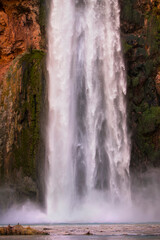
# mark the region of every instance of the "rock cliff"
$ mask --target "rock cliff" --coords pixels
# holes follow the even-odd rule
[[[42,0],[4,0],[0,0],[0,105],[0,186],[4,188],[0,188],[0,203],[4,202],[3,200],[4,196],[8,199],[7,204],[16,200],[21,201],[26,198],[41,200],[43,185],[39,176],[41,173],[40,168],[43,169],[44,155],[44,146],[41,131],[43,118],[40,116],[45,115],[44,111],[45,91],[45,29],[45,2]]]
[[[31,1],[27,1],[5,0],[6,1],[1,0],[0,3],[0,58],[1,70],[0,74],[1,78],[2,78],[5,71],[5,67],[18,55],[24,52],[31,47],[37,49],[41,49],[41,31],[39,21],[40,10],[39,7],[40,3],[39,0]]]
[[[0,104],[0,198],[0,205],[2,208],[3,197],[8,199],[7,204],[13,203],[13,195],[15,200],[21,201],[27,198],[35,200],[42,201],[44,187],[43,182],[45,151],[42,133],[45,132],[43,121],[46,121],[42,116],[46,116],[44,106],[47,106],[46,90],[45,49],[46,42],[45,38],[46,16],[46,11],[45,0],[0,0]],[[160,0],[120,0],[121,12],[121,28],[122,42],[127,72],[128,90],[128,118],[132,142],[131,164],[130,168],[132,174],[136,175],[144,172],[150,167],[160,167]]]
[[[121,10],[121,24],[122,40],[127,70],[128,92],[128,103],[129,123],[132,140],[131,165],[131,173],[137,175],[143,173],[150,167],[160,167],[160,90],[160,17],[160,0],[145,0],[141,1],[137,0],[134,1],[130,0],[120,0]]]

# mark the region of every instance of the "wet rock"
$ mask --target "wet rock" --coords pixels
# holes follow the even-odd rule
[[[130,131],[132,134],[132,141],[131,162],[130,167],[131,173],[137,175],[144,171],[151,166],[160,166],[160,160],[156,157],[158,152],[160,151],[160,145],[157,139],[160,138],[159,134],[160,130],[159,120],[160,102],[160,76],[159,72],[160,62],[160,43],[160,1],[152,1],[144,0],[140,1],[124,0],[120,0],[121,12],[121,24],[122,44],[124,53],[127,72],[128,84],[128,115]]]
[[[9,226],[7,227],[0,227],[0,235],[48,235],[48,233],[41,231],[36,230],[30,227],[23,227],[22,225],[18,224],[14,226],[7,225]]]
[[[43,169],[41,161],[44,147],[40,133],[41,124],[40,117],[43,110],[43,104],[45,92],[45,79],[44,74],[45,68],[44,63],[45,59],[45,55],[44,51],[36,50],[33,49],[32,52],[28,52],[17,57],[11,65],[1,86],[0,111],[0,135],[1,139],[0,150],[0,185],[10,185],[11,182],[18,202],[26,199],[37,200],[40,195],[40,181],[36,174]]]
[[[88,232],[83,235],[93,235],[89,230]]]

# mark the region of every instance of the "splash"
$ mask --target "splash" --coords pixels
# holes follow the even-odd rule
[[[160,222],[160,210],[159,206],[160,194],[159,184],[160,180],[160,169],[151,169],[141,176],[141,181],[134,184],[130,190],[129,164],[130,160],[130,140],[127,133],[125,96],[126,92],[125,69],[121,49],[119,26],[119,11],[118,0],[74,0],[52,0],[48,31],[49,47],[47,64],[49,76],[49,109],[46,146],[47,150],[47,157],[46,161],[47,169],[46,185],[47,189],[46,196],[46,213],[40,207],[29,201],[19,205],[15,204],[8,210],[4,212],[0,205],[0,224],[26,224],[77,223],[86,223],[148,222]],[[9,189],[2,189],[1,198],[5,197],[4,192]]]
[[[127,204],[131,202],[130,191],[129,169],[130,159],[130,140],[127,133],[126,114],[126,100],[125,102],[126,88],[125,69],[121,51],[119,9],[118,0],[93,0],[89,1],[81,0],[67,0],[69,1],[52,0],[48,32],[49,46],[47,66],[49,75],[49,91],[48,95],[49,107],[47,138],[47,159],[48,169],[46,182],[47,190],[46,198],[47,212],[49,217],[54,220],[67,218],[69,220],[75,217],[78,220],[85,218],[87,212],[96,212],[89,217],[93,221],[97,221],[97,215],[101,215],[114,204]]]

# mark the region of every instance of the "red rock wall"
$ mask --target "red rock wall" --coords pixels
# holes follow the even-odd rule
[[[40,49],[41,35],[40,26],[38,22],[39,18],[39,0],[33,0],[35,1],[27,0],[0,0],[0,79],[1,81],[11,61],[18,55],[24,52],[30,48],[36,49]]]

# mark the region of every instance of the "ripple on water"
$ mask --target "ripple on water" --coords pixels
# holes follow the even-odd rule
[[[40,230],[44,230],[50,233],[50,236],[2,236],[1,235],[0,240],[91,240],[138,240],[136,239],[143,240],[160,240],[160,224],[104,224],[98,225],[100,224],[96,224],[92,225],[53,225],[48,226],[44,225],[38,226],[32,226],[36,229]]]

